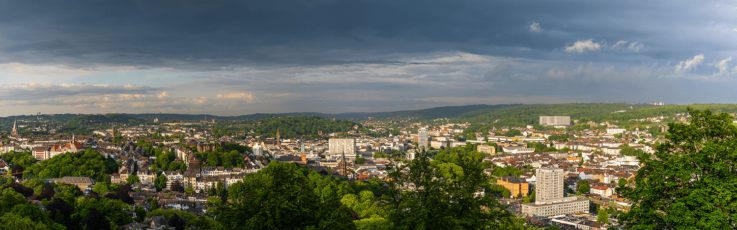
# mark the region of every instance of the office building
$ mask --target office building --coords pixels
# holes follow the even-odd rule
[[[540,125],[547,126],[552,126],[556,127],[557,126],[561,126],[565,127],[570,125],[570,116],[540,116]]]

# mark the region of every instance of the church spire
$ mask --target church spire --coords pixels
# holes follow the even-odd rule
[[[12,130],[12,135],[18,135],[17,128],[17,120],[15,120],[14,123]]]

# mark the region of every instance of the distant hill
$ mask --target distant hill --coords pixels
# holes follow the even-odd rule
[[[393,117],[419,117],[425,119],[450,118],[455,117],[468,112],[482,110],[492,110],[509,106],[522,105],[520,104],[513,104],[509,105],[481,105],[451,106],[441,107],[419,110],[413,110],[389,112],[366,112],[327,114],[323,113],[307,112],[275,113],[258,113],[249,115],[231,116],[218,116],[203,114],[196,115],[186,114],[125,114],[127,115],[136,118],[148,121],[152,121],[157,118],[161,121],[182,121],[205,120],[215,119],[218,120],[259,120],[263,118],[273,116],[277,117],[290,116],[312,115],[330,119],[351,120],[355,121],[360,120],[364,120],[370,117],[378,119]]]
[[[529,104],[475,105],[439,107],[427,109],[387,112],[345,113],[329,114],[310,112],[272,113],[260,113],[236,116],[216,116],[204,114],[195,115],[191,114],[123,114],[92,115],[74,114],[35,115],[15,116],[0,118],[0,131],[9,132],[15,120],[31,123],[39,121],[68,122],[75,124],[116,122],[117,123],[138,124],[152,121],[157,118],[161,121],[193,121],[214,119],[219,120],[260,120],[266,117],[306,116],[317,116],[328,119],[332,119],[356,121],[366,120],[370,117],[374,119],[401,118],[412,117],[428,120],[440,118],[449,118],[453,122],[492,123],[497,126],[537,124],[540,116],[571,116],[572,120],[588,120],[600,122],[606,120],[627,120],[637,118],[660,116],[668,116],[678,113],[685,113],[687,107],[703,110],[708,108],[715,112],[737,113],[737,104],[702,104],[655,106],[644,104],[606,103],[570,103],[568,104]],[[613,113],[621,110],[625,112]]]
[[[145,123],[146,121],[124,114],[106,114],[104,115],[83,115],[79,116],[72,120],[68,121],[67,120],[67,124],[77,125],[86,124],[91,124],[114,123],[122,123],[135,125],[138,124]]]

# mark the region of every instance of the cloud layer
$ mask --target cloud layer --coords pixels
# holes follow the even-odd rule
[[[234,115],[261,112],[316,111],[323,112],[385,111],[460,104],[591,102],[622,101],[635,103],[656,100],[672,103],[710,102],[733,102],[730,87],[734,87],[737,68],[731,62],[737,48],[734,39],[735,3],[724,0],[701,2],[640,1],[630,0],[603,2],[576,0],[560,2],[542,0],[469,2],[444,0],[414,1],[364,0],[347,1],[341,0],[172,1],[168,0],[126,1],[61,0],[38,4],[22,1],[0,2],[0,93],[1,116],[40,112],[184,112]]]

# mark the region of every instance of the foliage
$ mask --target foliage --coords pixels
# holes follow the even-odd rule
[[[733,117],[725,113],[717,115],[708,110],[704,111],[688,109],[691,115],[690,124],[676,123],[668,124],[670,133],[665,136],[669,141],[657,146],[654,156],[644,155],[637,158],[645,165],[638,172],[635,178],[636,188],[618,187],[616,191],[634,202],[629,212],[619,215],[619,221],[624,223],[630,229],[732,229],[737,223],[737,188],[734,183],[737,179],[737,156],[733,151],[737,146],[737,129],[732,123]]]
[[[609,215],[607,210],[605,209],[602,209],[598,210],[597,220],[598,222],[610,224],[611,223],[608,219]]]
[[[254,174],[247,175],[243,181],[243,198],[216,209],[217,220],[227,228],[272,229],[316,228],[325,229],[330,228],[351,229],[356,227],[350,218],[351,214],[350,209],[340,204],[338,198],[330,197],[323,199],[314,192],[311,184],[306,175],[306,171],[294,164],[271,162],[267,167]]]
[[[10,151],[10,152],[3,154],[0,158],[6,162],[14,167],[19,166],[23,168],[24,169],[29,167],[35,164],[37,161],[31,152],[25,151],[24,152]],[[16,172],[15,168],[12,172]]]
[[[516,167],[510,166],[502,167],[504,168],[500,167],[493,165],[493,169],[491,173],[492,176],[497,177],[513,176],[518,177],[523,174],[525,173],[525,171]]]
[[[281,138],[297,138],[301,137],[313,139],[319,137],[318,131],[321,131],[325,134],[336,132],[346,132],[352,130],[354,125],[356,125],[360,128],[361,124],[345,120],[339,120],[327,119],[316,116],[312,116],[302,115],[303,116],[285,117],[274,117],[272,116],[261,119],[261,125],[254,129],[254,135],[257,136],[275,137],[278,128]]]
[[[585,180],[579,180],[577,184],[577,188],[578,194],[588,193],[590,191],[590,187],[589,183]]]
[[[353,209],[359,216],[363,218],[367,218],[376,215],[381,216],[385,216],[385,210],[378,204],[373,192],[367,190],[360,192],[359,196],[352,194],[347,194],[341,199],[341,203]]]
[[[101,230],[112,229],[110,225],[110,223],[103,214],[99,212],[96,208],[90,208],[90,209],[86,218],[84,221],[85,229],[92,230]]]
[[[520,222],[525,222],[517,218],[489,194],[482,196],[476,196],[475,193],[483,189],[490,179],[484,173],[480,161],[469,158],[460,158],[457,163],[463,170],[463,175],[451,173],[450,177],[439,175],[428,159],[428,152],[424,151],[417,152],[417,158],[390,173],[387,184],[389,188],[383,202],[387,203],[387,219],[393,223],[395,228],[400,229],[503,229],[523,228]],[[489,208],[482,210],[482,206]]]
[[[134,174],[133,174],[129,176],[128,177],[126,180],[127,183],[130,184],[140,183],[140,180],[138,176]]]
[[[167,182],[167,177],[163,174],[162,174],[154,180],[154,184],[158,191],[162,190],[164,188],[166,188]]]
[[[495,184],[491,184],[487,190],[487,193],[500,195],[503,197],[509,197],[511,196],[511,192],[508,189],[501,185]]]
[[[83,152],[67,153],[58,155],[48,160],[43,161],[39,164],[32,165],[26,170],[30,173],[25,173],[24,177],[28,178],[32,177],[49,178],[60,178],[65,176],[84,177],[89,177],[97,181],[106,181],[108,174],[118,173],[118,164],[111,158],[107,158],[93,149],[88,149]]]
[[[375,215],[368,218],[366,218],[359,220],[354,221],[357,230],[388,230],[393,228],[393,223],[388,220],[384,218],[377,215]]]

